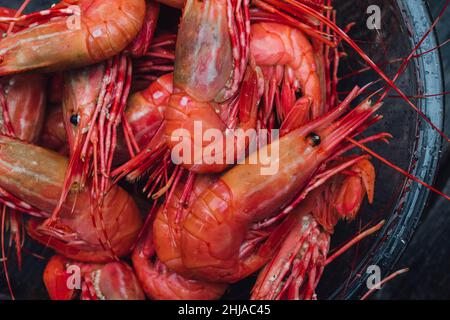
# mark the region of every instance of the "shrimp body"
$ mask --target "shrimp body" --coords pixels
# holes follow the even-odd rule
[[[261,175],[261,164],[257,161],[258,153],[252,154],[246,164],[237,165],[222,176],[202,193],[190,208],[184,222],[180,240],[183,265],[190,272],[177,271],[195,278],[211,281],[235,282],[250,274],[256,265],[262,266],[266,261],[263,255],[252,256],[249,261],[240,259],[241,248],[247,238],[249,229],[256,223],[272,217],[294,200],[301,190],[305,188],[323,163],[342,145],[344,138],[367,121],[378,107],[371,108],[370,103],[365,102],[340,120],[336,121],[336,116],[343,108],[338,108],[319,120],[291,132],[271,144],[261,148],[265,153],[267,148],[275,148],[281,152],[272,160],[279,165],[279,170],[268,176]],[[258,163],[258,165],[252,165],[248,163]]]
[[[367,193],[370,204],[373,200],[373,194],[375,179],[375,168],[365,156],[354,159],[345,160],[351,165],[348,169],[349,174],[338,173],[308,195],[283,223],[286,231],[284,240],[277,253],[260,273],[252,293],[252,299],[266,300],[271,299],[314,299],[316,287],[325,268],[330,245],[330,239],[336,225],[340,219],[351,221],[355,218]]]
[[[326,159],[325,153],[314,150],[304,135],[297,133],[272,143],[271,147],[279,148],[282,152],[277,160],[284,165],[277,174],[270,176],[261,176],[260,171],[261,167],[257,165],[238,165],[226,173],[216,182],[203,192],[191,207],[184,223],[181,238],[181,242],[183,266],[192,271],[194,276],[212,281],[220,281],[235,282],[256,271],[267,261],[261,258],[255,267],[254,261],[241,260],[239,256],[241,247],[245,241],[248,229],[255,223],[271,217],[278,209],[286,205],[293,199],[297,192],[304,187],[317,169],[319,164]]]
[[[139,211],[134,201],[129,194],[119,187],[113,186],[104,199],[101,215],[97,209],[89,191],[71,192],[62,207],[60,219],[54,228],[48,228],[41,219],[31,219],[28,225],[28,233],[36,240],[54,249],[59,253],[67,257],[78,261],[97,262],[111,261],[116,256],[120,257],[128,254],[130,249],[138,234],[142,223]],[[14,139],[0,136],[0,188],[5,190],[20,200],[25,209],[35,208],[40,210],[43,214],[42,218],[49,217],[59,201],[68,165],[67,159],[59,154]]]
[[[175,228],[167,230],[173,226],[166,225],[166,227],[161,228],[161,221],[156,223],[153,229],[159,231],[158,235],[155,234],[155,239],[168,240],[172,241],[164,244],[164,249],[170,251],[163,255],[156,256],[153,233],[148,230],[135,249],[132,256],[133,265],[137,275],[148,297],[152,299],[165,300],[211,300],[219,299],[223,294],[228,285],[217,283],[212,283],[186,278],[173,271],[164,263],[160,260],[159,256],[166,257],[172,253],[172,257],[179,255],[178,244],[179,240],[169,235],[177,232]],[[161,236],[163,232],[170,233],[162,237]],[[161,242],[157,245],[161,248]],[[160,212],[165,210],[160,208]]]
[[[251,39],[250,43],[251,53],[255,59],[255,63],[262,68],[265,75],[266,83],[266,90],[274,92],[273,90],[268,90],[270,85],[282,85],[280,96],[280,111],[284,117],[291,111],[295,104],[297,97],[296,93],[300,91],[302,96],[311,100],[311,115],[315,118],[323,114],[324,90],[320,76],[320,69],[316,59],[314,48],[309,39],[298,29],[285,25],[277,23],[262,22],[251,25]]]
[[[234,108],[238,103],[239,115],[250,115],[245,119],[240,118],[237,126],[243,129],[256,128],[256,108],[259,101],[259,73],[252,67],[249,72],[245,72],[248,62],[248,40],[249,36],[248,1],[234,2],[219,0],[188,0],[185,5],[177,39],[176,54],[174,74],[174,93],[170,98],[165,113],[166,123],[165,132],[168,138],[168,146],[173,151],[177,147],[179,140],[178,132],[182,130],[189,135],[188,140],[195,138],[195,125],[201,123],[203,130],[213,129],[222,134],[223,141],[227,140],[226,131],[229,127],[227,122],[220,117],[221,110],[224,104],[229,108],[227,114],[231,115]],[[246,145],[238,143],[235,149],[235,141],[228,139],[229,142],[217,147],[215,158],[222,160],[211,163],[210,159],[183,156],[176,152],[172,153],[172,157],[179,164],[193,172],[200,173],[208,173],[221,172],[227,168],[225,157],[229,149],[234,148],[233,156],[239,157]],[[193,141],[190,145],[192,149],[197,148],[203,150],[210,144],[202,142]]]
[[[84,66],[100,62],[116,55],[125,49],[138,34],[142,27],[146,13],[146,5],[145,0],[65,0],[46,12],[41,12],[41,16],[51,15],[53,10],[69,8],[72,12],[73,16],[54,17],[41,24],[31,25],[27,28],[0,40],[0,75],[12,74],[34,70],[41,71],[52,71]]]
[[[95,86],[88,87],[88,83],[71,77],[66,87],[67,97],[72,97],[64,100],[65,104],[64,110],[60,107],[51,109],[47,115],[41,140],[43,146],[53,150],[58,151],[66,144],[68,137],[66,127],[70,137],[71,145],[75,143],[76,137],[80,128],[86,128],[95,106],[96,99],[95,97],[99,94],[99,90],[92,90]],[[153,137],[164,120],[164,108],[173,90],[172,85],[173,74],[169,74],[162,76],[152,83],[144,90],[131,94],[128,100],[125,115],[126,120],[130,127],[139,147],[144,148]],[[127,159],[128,154],[123,136],[119,135],[116,158],[121,159]],[[96,75],[89,80],[94,80],[91,84],[96,82]]]
[[[130,266],[123,262],[112,262],[105,264],[88,264],[70,260],[59,255],[55,255],[49,260],[44,271],[43,279],[49,295],[52,300],[71,300],[75,298],[76,290],[67,286],[67,282],[71,274],[67,267],[78,267],[81,272],[82,282],[80,299],[85,300],[144,300],[145,296],[139,282]]]
[[[141,148],[144,148],[154,136],[161,125],[164,119],[165,106],[169,98],[173,91],[173,74],[168,74],[159,78],[151,84],[147,89],[133,94],[129,98],[125,115],[128,122],[133,131],[136,141]]]

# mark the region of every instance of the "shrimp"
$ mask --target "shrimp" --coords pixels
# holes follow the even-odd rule
[[[66,75],[67,86],[65,86],[66,92],[64,96],[64,109],[58,108],[52,109],[48,115],[41,140],[41,145],[66,155],[67,149],[66,145],[69,138],[71,152],[81,148],[85,140],[87,124],[91,121],[94,111],[97,97],[100,93],[99,87],[101,83],[102,68],[98,66]],[[122,174],[134,164],[142,168],[142,164],[139,160],[139,155],[124,164],[129,158],[129,149],[142,150],[142,154],[146,156],[150,141],[158,141],[157,149],[165,149],[165,138],[161,136],[153,140],[163,123],[164,117],[164,106],[172,92],[172,74],[167,74],[160,77],[145,89],[130,95],[123,117],[122,128],[127,128],[131,134],[131,138],[121,134],[117,134],[117,144],[112,165],[119,166],[112,174],[114,176]],[[138,176],[143,175],[139,172]]]
[[[375,169],[366,156],[356,158],[339,162],[351,164],[340,167],[341,173],[334,176],[309,194],[291,214],[283,224],[287,226],[286,236],[278,252],[260,273],[252,293],[252,299],[310,299],[315,298],[315,289],[322,275],[328,255],[331,235],[339,219],[354,220],[366,195],[372,204],[375,179]]]
[[[225,292],[227,285],[194,280],[185,278],[173,271],[155,255],[155,246],[153,243],[153,233],[150,228],[144,232],[144,234],[133,253],[132,259],[136,274],[140,281],[148,297],[152,299],[165,300],[212,300],[219,299]],[[170,239],[176,242],[164,244],[167,246],[173,245],[175,249],[169,249],[170,253],[176,250],[176,245],[177,239]],[[163,231],[167,231],[167,229],[160,230],[156,225],[153,230]],[[160,213],[165,210],[161,207]],[[167,209],[174,211],[171,207]]]
[[[73,181],[81,181],[82,185],[85,180],[85,174],[89,167],[84,163],[84,169],[77,166],[83,165],[82,160],[89,156],[97,156],[93,164],[97,162],[103,176],[109,176],[109,172],[113,163],[114,158],[126,158],[122,151],[119,155],[115,154],[116,150],[138,149],[145,147],[163,120],[163,106],[172,91],[172,75],[165,75],[153,83],[145,90],[135,93],[128,98],[130,72],[125,79],[118,79],[126,82],[114,87],[105,86],[103,79],[108,71],[103,64],[87,68],[71,72],[66,75],[66,82],[63,106],[63,115],[73,161],[73,174],[83,175],[82,179],[76,176]],[[115,135],[121,119],[125,140],[120,141],[121,136]],[[110,90],[118,90],[116,97],[104,94]],[[103,108],[107,106],[112,102],[112,107],[105,113]],[[107,189],[103,185],[103,190]]]
[[[57,222],[60,210],[71,188],[77,189],[81,191],[85,190],[91,171],[93,180],[92,185],[94,191],[93,195],[101,206],[101,204],[109,185],[109,174],[112,165],[117,143],[117,129],[124,115],[124,111],[130,90],[131,74],[131,64],[128,57],[122,54],[104,63],[67,72],[64,76],[63,117],[69,143],[70,157],[69,165],[60,200],[47,224],[50,226]]]
[[[167,74],[160,77],[143,90],[130,95],[125,112],[125,116],[127,124],[130,128],[139,149],[144,149],[148,142],[153,138],[164,119],[164,106],[173,90],[172,85],[173,74]],[[41,139],[42,146],[55,151],[61,150],[66,144],[68,139],[64,122],[66,116],[66,121],[76,117],[80,114],[79,122],[81,123],[81,118],[84,114],[73,109],[71,113],[63,112],[61,106],[54,106],[47,115]],[[120,153],[115,156],[120,159],[126,158],[127,148],[126,143],[123,136],[118,136],[117,151]],[[74,125],[71,121],[72,128]],[[76,123],[74,119],[71,120]]]
[[[7,105],[8,121],[10,121],[15,136],[22,140],[30,142],[36,142],[40,136],[44,120],[46,101],[46,77],[41,75],[31,74],[14,76],[1,79],[0,84],[4,101]],[[3,112],[3,115],[0,114],[0,127],[6,125]],[[3,128],[1,131],[6,132]]]
[[[144,90],[131,95],[128,101],[127,108],[125,112],[126,120],[131,128],[137,143],[142,150],[155,135],[164,120],[165,105],[173,91],[173,74],[169,73],[160,77]]]
[[[226,130],[230,129],[217,114],[217,103],[223,103],[235,94],[234,88],[242,81],[244,72],[235,66],[239,64],[231,58],[239,52],[233,40],[233,33],[228,37],[226,21],[218,17],[225,17],[227,8],[225,4],[219,1],[207,1],[203,3],[196,1],[186,1],[177,43],[174,77],[174,92],[166,109],[166,133],[169,138],[168,144],[175,162],[195,173],[223,172],[227,167],[226,155],[235,154],[235,160],[244,157],[248,145],[228,142]],[[312,45],[301,30],[307,28],[299,24],[300,29],[292,27],[282,18],[280,23],[262,22],[253,24],[249,30],[245,29],[241,33],[242,42],[247,39],[243,44],[241,63],[257,65],[250,67],[262,74],[255,79],[264,92],[265,107],[260,114],[265,127],[271,117],[273,101],[276,96],[278,116],[282,122],[293,111],[291,117],[298,116],[303,117],[303,124],[311,118],[316,118],[324,112],[325,90],[322,85],[323,73]],[[193,140],[195,123],[202,123],[202,130],[217,129],[224,133],[219,141],[224,141],[223,146],[216,142],[191,142],[191,156],[181,156],[177,154],[177,146],[180,141],[177,134],[181,128],[190,134],[185,138]],[[254,128],[257,122],[256,110],[250,109],[251,103],[247,105],[240,103],[240,112],[249,115],[248,119],[237,124],[239,128],[245,130]],[[251,95],[252,86],[245,85],[245,80],[238,96],[245,97]],[[209,27],[214,24],[213,32],[193,34],[191,30]],[[214,149],[213,161],[202,151]],[[250,17],[247,11],[249,3],[243,3],[246,19]],[[302,89],[302,98],[297,102],[296,93]],[[320,38],[320,32],[316,30],[316,35]],[[198,148],[203,152],[194,152]],[[314,33],[309,27],[309,34]]]
[[[4,190],[2,197],[8,206],[27,212],[36,217],[30,220],[27,226],[27,231],[32,238],[52,248],[66,257],[77,261],[88,262],[107,262],[117,257],[123,257],[129,253],[142,225],[142,221],[139,210],[130,195],[118,186],[112,186],[109,192],[105,195],[103,206],[100,211],[92,197],[90,187],[85,191],[71,192],[61,209],[61,214],[57,224],[50,228],[42,221],[50,216],[59,201],[68,165],[67,159],[57,153],[4,136],[0,136],[0,190]]]
[[[223,133],[225,140],[227,126],[218,114],[220,108],[219,104],[225,104],[230,107],[229,114],[231,114],[234,106],[233,99],[239,104],[240,112],[248,117],[237,125],[243,129],[256,128],[256,111],[252,102],[246,103],[246,96],[255,96],[254,91],[259,92],[259,77],[257,72],[251,72],[245,80],[244,75],[248,62],[249,21],[248,12],[248,0],[238,4],[221,0],[209,0],[205,1],[189,0],[185,4],[177,40],[174,78],[174,92],[170,98],[165,114],[166,124],[165,131],[168,138],[167,144],[171,150],[177,147],[179,140],[176,133],[183,129],[189,133],[188,139],[193,140],[195,123],[201,122],[203,130],[216,129]],[[175,161],[191,171],[197,173],[220,172],[228,167],[225,157],[233,147],[237,158],[244,150],[247,144],[240,144],[234,141],[217,147],[214,157],[218,158],[222,157],[224,161],[215,161],[210,165],[206,159],[194,159],[195,155],[186,158],[174,151],[172,157]],[[243,99],[235,98],[243,80],[249,84],[240,88],[238,95]],[[201,142],[200,149],[210,144]],[[195,140],[191,145],[192,150],[196,148]]]
[[[158,2],[154,0],[146,0],[146,14],[143,26],[138,34],[134,40],[129,46],[126,51],[131,53],[133,57],[138,58],[144,56],[148,52],[151,45],[156,28],[158,20],[159,15],[160,7]]]
[[[146,14],[146,5],[145,0],[65,0],[48,10],[13,19],[10,21],[36,20],[42,23],[32,24],[27,28],[0,40],[0,76],[35,70],[44,72],[62,70],[95,64],[108,59],[122,52],[137,36],[143,25]],[[73,19],[68,19],[68,14],[72,14]]]
[[[74,270],[79,270],[82,282],[81,287],[77,290],[81,290],[80,298],[83,300],[144,300],[145,296],[140,284],[134,273],[132,268],[127,264],[123,262],[112,262],[102,265],[81,263],[67,259],[59,255],[55,255],[49,260],[44,271],[43,279],[49,295],[52,300],[73,300],[76,296],[76,288],[69,288],[67,284],[71,275],[73,275]]]
[[[324,105],[324,87],[321,82],[320,69],[316,61],[315,51],[311,43],[301,30],[284,24],[265,22],[251,24],[251,39],[250,43],[251,53],[255,60],[256,65],[262,68],[265,80],[265,105],[269,110],[275,99],[279,117],[283,121],[286,117],[297,105],[297,92],[301,91],[301,98],[309,100],[309,108],[302,107],[296,112],[302,114],[305,119],[314,119],[323,114]]]
[[[253,255],[248,259],[240,259],[241,249],[251,227],[256,223],[273,217],[279,209],[287,206],[294,200],[301,190],[306,188],[321,167],[335,152],[347,145],[346,138],[358,133],[373,121],[372,116],[380,108],[380,104],[372,106],[368,99],[341,119],[336,120],[346,109],[354,96],[354,93],[336,109],[324,116],[304,126],[290,132],[278,140],[260,149],[268,153],[269,148],[277,148],[279,154],[274,161],[280,164],[279,170],[271,176],[261,176],[261,165],[250,165],[259,161],[248,161],[244,164],[239,164],[224,174],[201,194],[190,208],[181,231],[181,246],[183,267],[176,271],[185,276],[210,281],[235,282],[254,272]],[[257,160],[258,152],[250,155]],[[247,268],[250,262],[253,268]],[[354,92],[358,93],[357,87]]]
[[[16,75],[7,77],[0,79],[0,133],[18,137],[19,139],[33,143],[37,141],[40,135],[44,119],[46,102],[46,77],[41,75],[25,74],[27,75]],[[22,265],[22,247],[24,240],[23,219],[21,214],[12,208],[7,208],[2,204],[0,204],[3,221],[9,220],[9,227],[10,247],[14,242],[19,269]],[[6,263],[3,263],[8,284],[9,280]],[[4,246],[1,251],[5,256]],[[11,288],[9,285],[11,296],[13,296]],[[5,230],[1,230],[3,236]]]

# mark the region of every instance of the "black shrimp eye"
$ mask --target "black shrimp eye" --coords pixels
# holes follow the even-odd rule
[[[71,115],[70,119],[70,123],[75,126],[78,126],[79,125],[80,117],[78,114],[74,114],[72,115]]]
[[[302,90],[297,90],[295,93],[296,100],[298,100],[302,98],[304,96]]]
[[[310,133],[307,137],[311,142],[312,146],[316,147],[316,146],[320,145],[321,141],[321,140],[320,136],[315,133]]]

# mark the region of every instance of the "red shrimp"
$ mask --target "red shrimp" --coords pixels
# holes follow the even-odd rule
[[[330,245],[330,238],[335,226],[340,219],[351,221],[356,217],[366,194],[371,204],[373,200],[375,177],[375,168],[365,156],[354,159],[344,160],[353,166],[347,168],[342,166],[341,173],[336,174],[326,182],[311,192],[290,215],[284,223],[287,230],[285,240],[277,253],[270,262],[260,273],[252,293],[252,299],[315,299],[315,290],[325,267]]]
[[[124,262],[111,262],[103,265],[95,264],[90,264],[75,262],[58,255],[55,255],[49,260],[44,271],[43,279],[49,295],[52,300],[71,300],[75,298],[78,291],[80,293],[80,299],[85,300],[144,300],[145,296],[140,284],[134,273],[132,268]]]
[[[195,142],[195,123],[201,123],[203,130],[216,129],[223,133],[223,142],[231,139],[225,139],[228,126],[218,114],[220,108],[217,104],[226,103],[229,107],[230,115],[236,103],[240,104],[240,113],[245,114],[237,125],[240,129],[256,128],[256,111],[253,103],[240,103],[244,102],[246,95],[252,95],[253,90],[259,90],[260,78],[253,71],[245,81],[251,85],[240,87],[248,63],[249,39],[248,0],[238,4],[221,0],[210,0],[204,1],[188,0],[184,6],[183,15],[177,39],[174,79],[174,93],[171,97],[165,113],[166,124],[165,131],[168,138],[168,146],[173,151],[181,141],[176,132],[183,130],[190,134],[187,139],[192,140],[189,147],[193,150],[198,147],[202,149],[201,155],[202,159],[196,159],[196,152],[191,152],[191,156],[177,152],[172,152],[173,160],[192,171],[197,173],[220,172],[227,168],[226,154],[230,154],[229,150],[233,150],[234,158],[239,158],[245,151],[247,144],[239,144],[233,139],[229,142],[217,147],[214,151],[214,158],[222,159],[211,164],[203,150],[211,143]],[[239,88],[239,95],[235,97]]]
[[[190,208],[182,228],[180,245],[182,253],[183,268],[189,271],[177,270],[183,275],[210,281],[218,281],[235,282],[254,272],[253,254],[250,259],[252,269],[248,269],[249,261],[240,259],[241,248],[252,225],[270,218],[277,214],[280,208],[288,206],[307,185],[325,162],[335,153],[347,144],[346,138],[358,133],[374,121],[370,120],[380,105],[372,106],[369,101],[365,101],[347,115],[337,120],[347,106],[352,97],[348,98],[342,105],[325,116],[287,134],[278,140],[260,149],[264,152],[268,152],[268,148],[275,148],[280,151],[272,163],[279,163],[279,170],[272,175],[261,175],[262,163],[250,160],[257,160],[258,152],[251,155],[248,162],[236,166],[226,173],[202,193]]]
[[[104,262],[127,255],[136,239],[142,224],[140,213],[134,201],[127,192],[117,186],[113,186],[105,196],[102,210],[99,210],[92,198],[90,188],[82,192],[71,192],[61,209],[61,214],[57,224],[49,228],[43,223],[42,218],[48,218],[58,203],[61,193],[68,164],[67,158],[42,148],[19,141],[8,137],[0,136],[0,190],[6,191],[2,195],[7,205],[41,218],[30,219],[27,230],[30,236],[42,243],[54,249],[59,253],[73,260],[89,262]]]
[[[303,106],[297,113],[306,118],[304,122],[309,119],[314,119],[323,114],[324,94],[324,87],[321,82],[320,68],[317,64],[315,50],[309,39],[298,29],[290,26],[277,23],[263,22],[251,25],[251,54],[255,59],[255,63],[262,68],[265,79],[265,99],[266,107],[270,110],[275,99],[279,118],[283,121],[296,105],[298,95],[309,101],[307,107]]]
[[[153,233],[150,228],[144,232],[143,237],[132,254],[133,265],[137,275],[148,297],[152,299],[163,300],[212,300],[219,299],[225,292],[227,285],[194,280],[185,278],[173,271],[163,262],[156,256]],[[164,256],[177,251],[178,239],[176,234],[172,234],[172,230],[168,230],[168,228],[160,228],[160,221],[155,224],[153,229],[159,233],[154,237],[161,237],[163,232],[168,232],[161,240],[165,241],[168,236],[170,243],[165,243],[164,246],[168,251]],[[170,215],[176,214],[177,210],[172,207],[166,209],[171,212]],[[159,211],[158,216],[165,215],[163,206]],[[157,247],[163,244],[155,241]],[[174,197],[174,203],[177,203],[178,198]]]
[[[5,21],[29,22],[29,27],[15,33],[0,41],[0,76],[33,70],[42,71],[51,71],[62,70],[94,64],[108,59],[120,53],[133,41],[140,31],[143,25],[146,13],[146,5],[145,0],[65,0],[50,9],[17,18],[3,19]]]

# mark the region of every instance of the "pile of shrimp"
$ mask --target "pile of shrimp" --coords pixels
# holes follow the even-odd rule
[[[7,237],[20,265],[25,236],[55,251],[42,276],[50,299],[220,299],[232,284],[256,275],[256,281],[248,296],[252,299],[317,299],[316,289],[330,258],[330,240],[338,221],[354,221],[365,201],[373,203],[376,175],[368,143],[387,142],[391,134],[382,132],[366,137],[364,131],[383,118],[377,114],[383,100],[366,94],[367,87],[355,87],[345,98],[337,91],[339,63],[343,54],[341,43],[345,41],[355,49],[359,48],[335,22],[336,14],[330,0],[65,0],[44,11],[24,14],[28,0],[18,10],[0,9],[0,27],[4,35],[0,41],[0,199],[2,224],[2,262],[12,298],[14,294],[8,274]],[[168,6],[180,11],[180,21],[159,21],[160,12]],[[410,101],[366,55],[361,56],[403,98]],[[194,139],[198,125],[215,134],[201,143]],[[261,155],[268,155],[276,170],[265,172],[267,164]],[[79,270],[79,285],[72,286],[74,270]],[[382,228],[382,222],[363,235],[374,234]],[[248,133],[241,139],[234,132]]]

